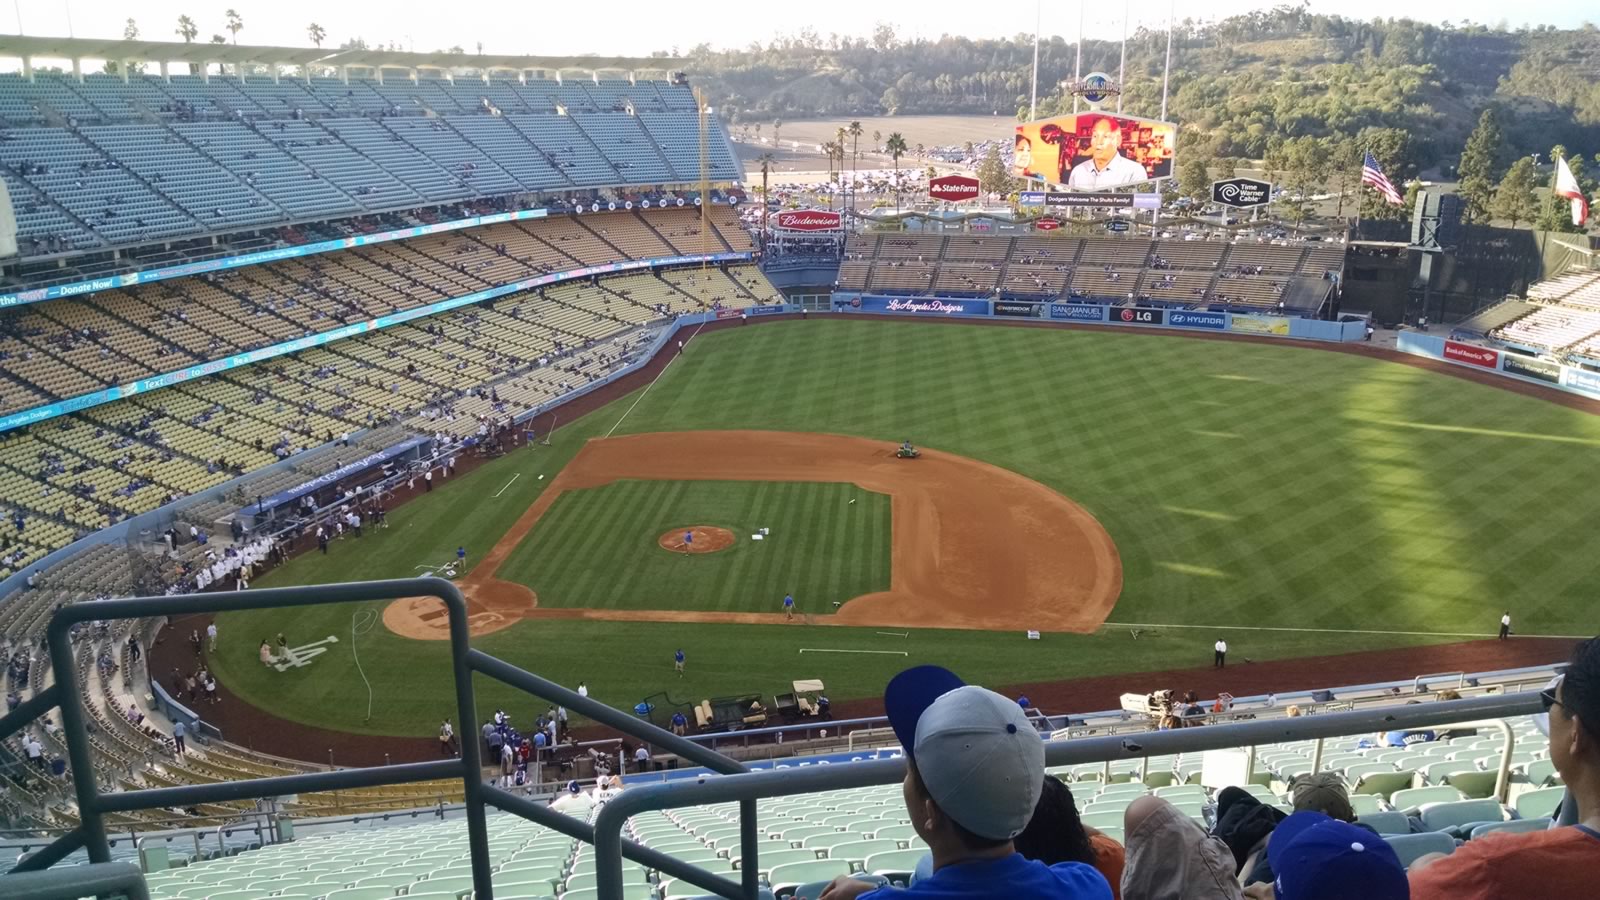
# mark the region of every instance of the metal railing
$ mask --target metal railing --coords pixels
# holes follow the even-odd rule
[[[97,868],[111,861],[104,816],[119,812],[458,778],[462,781],[475,897],[493,900],[485,810],[497,808],[595,846],[597,894],[603,900],[623,897],[622,861],[624,857],[729,900],[756,900],[761,894],[756,801],[763,798],[890,784],[904,778],[904,761],[894,758],[756,772],[712,750],[469,647],[466,601],[453,584],[434,578],[78,603],[55,613],[46,634],[58,681],[0,719],[0,742],[54,706],[60,707],[80,825],[23,859],[0,879],[0,895],[68,898],[97,891],[63,889],[64,880],[107,872],[107,889],[120,889],[132,867]],[[458,759],[325,771],[238,781],[104,793],[96,782],[69,630],[78,622],[384,600],[420,596],[437,597],[447,609],[458,722],[476,722],[472,675],[480,674],[562,706],[710,771],[706,776],[630,787],[603,806],[593,825],[485,782],[477,740],[462,740]],[[1173,754],[1350,735],[1470,721],[1505,726],[1495,720],[1540,712],[1540,699],[1532,692],[1166,731],[1084,738],[1046,743],[1046,762],[1051,766],[1138,760]],[[646,811],[727,802],[739,803],[741,868],[738,882],[622,838],[627,818]],[[78,849],[86,849],[91,866],[41,873]],[[33,890],[35,875],[56,875],[54,892],[21,894],[12,889]],[[1504,786],[1510,743],[1501,758],[1500,780]],[[142,882],[129,889],[131,897],[142,897]]]

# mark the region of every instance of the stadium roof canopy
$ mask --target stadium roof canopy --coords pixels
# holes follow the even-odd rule
[[[62,59],[77,62],[84,59],[136,62],[279,66],[307,66],[323,68],[476,70],[493,69],[520,71],[575,69],[579,70],[670,71],[681,67],[683,61],[672,57],[539,56],[408,52],[382,49],[341,49],[131,40],[67,38],[0,34],[0,58],[19,58],[30,64],[33,59]]]

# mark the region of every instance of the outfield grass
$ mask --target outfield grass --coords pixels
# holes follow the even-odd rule
[[[622,480],[602,487],[564,492],[499,570],[498,577],[532,587],[543,606],[606,608],[779,612],[784,594],[793,594],[801,612],[832,612],[833,604],[890,587],[890,497],[840,483]],[[685,555],[662,550],[656,541],[665,532],[693,524],[725,527],[737,537],[733,547],[711,554]],[[750,539],[762,527],[771,532],[763,541]]]
[[[1114,622],[1493,633],[1502,608],[1512,609],[1520,633],[1592,633],[1592,510],[1600,507],[1600,483],[1592,478],[1600,417],[1394,363],[1285,345],[1217,342],[1109,331],[999,328],[813,319],[702,334],[620,425],[617,433],[720,428],[822,431],[917,443],[1002,465],[1055,488],[1095,513],[1117,543],[1126,576]],[[640,625],[548,621],[516,627],[478,642],[485,649],[567,684],[586,679],[603,698],[622,704],[673,686],[662,673],[677,643],[692,657],[683,690],[699,695],[777,689],[795,677],[824,676],[835,699],[876,695],[887,673],[905,662],[943,661],[993,685],[1208,662],[1209,635],[1203,630],[1147,643],[1059,635],[1030,646],[1009,633],[913,632],[908,657],[799,658],[801,642],[890,640],[834,628]],[[405,575],[464,541],[473,553],[492,544],[546,483],[526,476],[557,471],[583,438],[611,430],[635,400],[631,396],[557,433],[553,446],[512,454],[391,513],[392,530],[297,561],[257,582],[261,586]],[[286,718],[357,729],[347,710],[365,706],[365,690],[342,652],[286,678],[259,670],[252,638],[282,630],[283,614],[241,613],[223,617],[224,632],[248,639],[230,647],[217,667],[229,687]],[[381,693],[369,731],[426,734],[448,690],[443,648],[397,639],[380,630],[359,640],[362,661]],[[1427,643],[1409,636],[1273,633],[1232,638],[1235,650],[1264,659]],[[572,526],[570,565],[581,568],[615,552],[599,522]],[[289,626],[313,637],[349,632],[349,610],[296,610]],[[517,471],[527,473],[499,498],[489,498]]]

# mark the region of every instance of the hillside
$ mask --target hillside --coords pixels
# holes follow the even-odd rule
[[[1509,115],[1508,137],[1517,153],[1547,152],[1554,143],[1600,150],[1600,31],[1506,30],[1470,25],[1441,27],[1404,20],[1364,22],[1310,14],[1301,7],[1285,6],[1204,25],[1186,20],[1175,34],[1169,115],[1184,126],[1189,147],[1200,145],[1215,155],[1260,158],[1273,138],[1356,136],[1374,128],[1409,132],[1403,167],[1412,172],[1454,161],[1481,108],[1494,103]],[[1031,37],[979,41],[947,35],[934,40],[905,41],[884,25],[867,38],[809,33],[742,50],[715,51],[703,46],[690,51],[696,77],[736,124],[797,118],[962,113],[1015,115],[1026,112],[1033,54]],[[1160,110],[1161,72],[1166,46],[1166,33],[1141,30],[1129,38],[1125,111],[1154,117]],[[1072,76],[1075,46],[1053,37],[1040,48],[1041,115],[1071,108],[1056,85]],[[1084,71],[1116,71],[1120,49],[1116,43],[1089,41],[1084,46]]]

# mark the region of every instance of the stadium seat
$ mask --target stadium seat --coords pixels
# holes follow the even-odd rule
[[[775,894],[782,897],[792,894],[794,888],[815,882],[830,880],[840,875],[850,874],[850,865],[842,860],[830,860],[824,859],[776,866],[770,871],[768,881]]]
[[[1504,808],[1492,800],[1473,799],[1451,802],[1426,804],[1422,807],[1420,816],[1424,831],[1458,831],[1462,826],[1504,821],[1506,817]]]
[[[1410,814],[1425,804],[1459,801],[1465,799],[1461,792],[1449,786],[1436,786],[1408,789],[1394,792],[1389,802],[1397,809]]]
[[[1385,836],[1385,840],[1395,852],[1403,866],[1408,866],[1422,856],[1433,853],[1452,854],[1457,846],[1455,839],[1445,833],[1434,832],[1417,834]]]
[[[1459,790],[1468,798],[1487,798],[1493,795],[1498,778],[1497,772],[1478,772],[1456,772],[1444,776],[1443,783]]]
[[[1411,830],[1410,818],[1401,812],[1386,811],[1388,812],[1372,812],[1359,815],[1357,819],[1358,823],[1371,827],[1381,835],[1402,834],[1408,834]]]
[[[1548,830],[1551,826],[1552,819],[1546,817],[1525,819],[1518,819],[1501,822],[1494,822],[1477,825],[1470,830],[1468,839],[1476,839],[1485,835],[1499,833],[1522,833]]]
[[[876,853],[867,857],[863,866],[863,871],[884,877],[894,884],[904,885],[922,858],[928,854],[925,850],[909,849]]]
[[[1524,792],[1515,798],[1513,807],[1520,818],[1537,818],[1554,816],[1565,795],[1565,788],[1546,788]]]
[[[1360,776],[1352,790],[1352,794],[1373,794],[1388,798],[1395,793],[1411,787],[1414,781],[1415,772],[1407,771],[1374,772]]]

